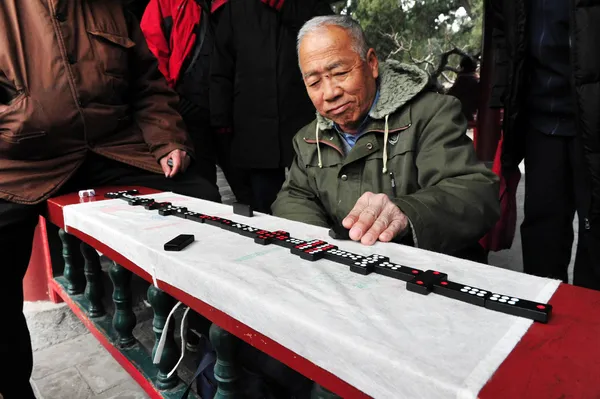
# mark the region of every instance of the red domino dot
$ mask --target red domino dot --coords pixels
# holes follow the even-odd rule
[[[415,284],[423,285],[423,282],[419,280],[415,282],[417,283]]]
[[[537,308],[541,310],[544,310],[546,307],[543,305],[537,305]]]
[[[415,270],[412,270],[412,273],[415,274],[419,274],[419,271]]]
[[[437,271],[434,271],[433,273],[434,275],[438,275],[441,273]]]
[[[448,286],[448,282],[444,281],[439,284],[446,286],[447,284]]]

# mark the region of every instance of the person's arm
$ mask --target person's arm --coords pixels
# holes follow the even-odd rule
[[[506,46],[505,27],[505,23],[503,14],[504,0],[487,0],[486,6],[490,7],[492,28],[492,48],[494,59],[494,76],[490,98],[490,102],[489,106],[492,108],[502,108],[504,105],[504,98],[508,84],[508,55]]]
[[[176,150],[184,151],[189,155],[193,154],[193,146],[187,133],[182,119],[175,109],[178,103],[178,95],[168,87],[166,80],[158,68],[156,59],[148,48],[145,38],[136,19],[132,14],[127,14],[130,36],[135,43],[131,50],[129,60],[130,82],[130,88],[129,92],[133,118],[135,123],[139,126],[150,151],[157,161]]]
[[[291,166],[288,177],[271,208],[274,216],[324,227],[329,227],[328,218],[326,212],[309,180],[304,163],[298,150],[296,140],[294,140],[293,144],[296,155]]]
[[[412,111],[414,115],[432,115],[415,121],[414,127],[419,133],[419,141],[415,159],[420,189],[413,194],[392,198],[392,202],[408,217],[412,226],[416,246],[422,248],[439,252],[452,253],[474,243],[493,227],[500,214],[498,177],[476,158],[472,142],[466,135],[466,120],[462,114],[460,101],[452,97],[431,95],[430,99],[416,102]]]
[[[232,21],[231,19],[230,2],[221,7],[221,15],[215,33],[215,43],[211,57],[210,80],[210,103],[211,125],[216,128],[221,129],[231,129],[233,126],[233,93],[235,73],[235,52]]]

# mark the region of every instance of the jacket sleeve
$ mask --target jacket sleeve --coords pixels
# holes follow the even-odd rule
[[[504,105],[504,98],[508,83],[508,68],[509,70],[507,47],[506,49],[505,23],[503,13],[503,0],[486,0],[486,6],[490,7],[492,28],[492,48],[494,63],[494,73],[489,106],[492,108],[502,108]]]
[[[145,38],[148,48],[157,59],[158,63],[158,67],[162,74],[168,79],[170,75],[169,72],[169,65],[168,60],[171,52],[169,43],[163,29],[163,21],[165,17],[159,0],[150,0],[145,10],[141,20],[140,27]]]
[[[412,114],[430,116],[413,120],[419,136],[415,157],[419,190],[412,194],[393,198],[394,203],[409,217],[412,226],[414,243],[417,247],[443,253],[453,253],[474,244],[490,229],[495,225],[500,213],[498,177],[489,169],[477,160],[472,142],[466,134],[466,120],[462,114],[460,101],[452,97],[432,94],[432,100],[427,99],[415,102]]]
[[[329,227],[328,218],[324,208],[311,184],[305,168],[305,164],[300,157],[296,140],[294,140],[293,144],[296,154],[290,168],[289,174],[284,184],[271,208],[274,216],[324,227]]]
[[[211,126],[218,128],[229,128],[233,126],[233,96],[235,73],[235,53],[230,2],[223,6],[215,35],[215,42],[211,58],[210,79],[210,86],[209,90],[210,102]]]
[[[157,161],[175,149],[184,150],[193,157],[193,146],[187,133],[182,119],[175,109],[178,103],[178,95],[168,87],[167,82],[157,66],[157,61],[148,48],[144,37],[136,19],[132,14],[128,14],[130,38],[135,42],[135,46],[130,50],[129,65],[131,85],[130,92],[130,101],[134,120],[142,131],[143,137],[150,151]]]

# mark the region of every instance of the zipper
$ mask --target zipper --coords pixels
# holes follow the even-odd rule
[[[584,227],[586,231],[590,231],[591,229],[591,224],[588,217],[585,217],[584,220]]]

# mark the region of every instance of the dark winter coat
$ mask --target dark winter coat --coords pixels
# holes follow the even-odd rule
[[[335,131],[333,122],[317,114],[316,120],[305,127],[293,138],[297,156],[287,179],[272,208],[275,216],[326,227],[339,223],[352,209],[361,195],[367,191],[386,194],[410,220],[413,235],[411,243],[420,248],[455,255],[460,251],[473,246],[497,221],[499,213],[498,180],[494,173],[477,160],[471,140],[466,135],[467,121],[462,115],[460,102],[452,97],[429,92],[429,76],[419,68],[390,61],[380,64],[380,96],[375,106],[369,113],[370,121],[354,147],[345,156],[340,136]],[[394,176],[397,186],[393,186],[390,176]]]
[[[212,59],[210,96],[211,120],[215,128],[233,128],[231,162],[236,166],[244,168],[277,168],[290,165],[293,158],[292,138],[297,132],[314,118],[314,108],[307,94],[298,65],[296,50],[297,34],[302,24],[314,16],[332,13],[330,6],[322,0],[286,0],[279,12],[258,0],[230,0],[223,8],[215,37],[216,43]]]
[[[582,153],[591,184],[591,194],[587,215],[582,215],[587,219],[588,231],[598,238],[600,245],[600,53],[598,49],[598,40],[600,36],[600,0],[564,0],[570,2],[570,31],[573,93],[575,97],[577,132],[583,145]],[[488,0],[494,14],[493,29],[493,37],[495,56],[495,82],[492,94],[492,105],[504,107],[504,143],[502,161],[504,170],[517,168],[524,156],[525,129],[523,122],[526,115],[522,114],[524,97],[523,90],[527,72],[527,17],[525,1],[507,0]]]

